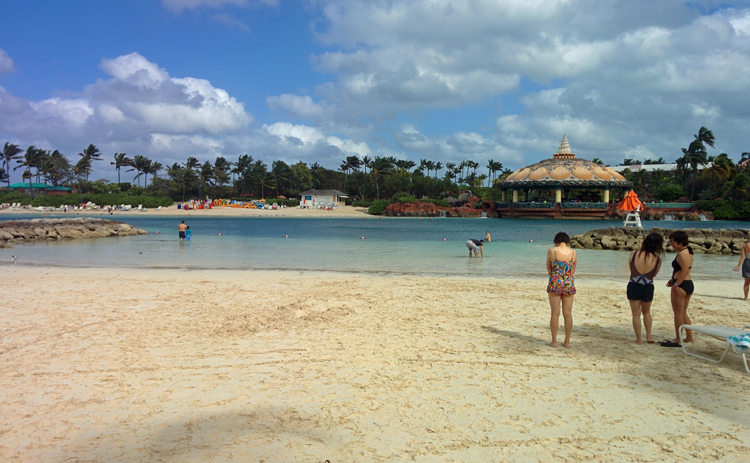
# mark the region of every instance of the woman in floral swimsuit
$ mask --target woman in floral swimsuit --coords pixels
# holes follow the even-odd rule
[[[555,247],[550,249],[547,254],[546,266],[549,277],[549,281],[547,289],[551,310],[550,324],[552,339],[550,346],[557,347],[557,334],[559,326],[559,319],[561,308],[564,320],[565,336],[564,347],[570,347],[570,337],[572,330],[572,308],[575,292],[574,275],[577,263],[577,253],[569,248],[570,238],[566,233],[560,232],[554,238]]]

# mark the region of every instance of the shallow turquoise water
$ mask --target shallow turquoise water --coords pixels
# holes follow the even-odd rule
[[[149,235],[118,238],[24,244],[0,251],[0,262],[8,264],[11,255],[16,255],[20,264],[83,267],[140,267],[155,268],[281,270],[418,275],[447,275],[481,277],[545,277],[544,260],[553,237],[559,231],[575,234],[622,224],[610,221],[466,219],[417,219],[371,218],[363,219],[245,218],[212,218],[190,217],[186,221],[193,232],[192,242],[177,241],[178,217],[151,217],[130,215],[113,217],[149,230]],[[580,250],[577,276],[620,279],[628,278],[627,252]],[[737,263],[738,257],[696,255],[693,275],[695,279],[716,278],[740,278],[731,268]],[[747,228],[750,224],[742,222],[677,222],[656,221],[643,223],[645,228]],[[490,231],[494,241],[485,245],[485,259],[470,259],[464,243],[468,238],[482,239],[486,230]],[[666,267],[658,279],[668,279]]]

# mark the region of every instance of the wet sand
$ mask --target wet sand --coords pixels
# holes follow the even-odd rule
[[[658,345],[635,345],[624,283],[604,280],[578,281],[571,349],[547,347],[549,312],[544,281],[348,275],[325,273],[42,268],[0,264],[0,462],[117,461],[393,462],[481,461],[750,462],[750,377],[735,354],[719,366]],[[740,300],[740,282],[697,283],[690,310],[695,324],[750,324],[750,305]],[[653,309],[656,340],[674,336],[667,289],[658,285]],[[698,336],[697,350],[716,353],[719,347]]]

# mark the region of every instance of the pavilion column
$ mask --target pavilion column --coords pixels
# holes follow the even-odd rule
[[[623,199],[625,199],[630,190],[628,189],[624,189],[623,192]]]
[[[561,203],[562,201],[562,190],[561,188],[557,188],[555,191],[555,199],[556,203]]]
[[[605,189],[603,193],[603,202],[605,203],[609,203],[610,197],[610,191],[609,189]]]
[[[504,190],[501,190],[501,201],[504,202],[506,201],[506,190],[502,189]]]
[[[518,191],[519,190],[515,189],[513,191],[513,202],[516,203],[518,202]]]

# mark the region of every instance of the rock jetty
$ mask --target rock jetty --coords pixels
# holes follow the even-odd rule
[[[571,247],[581,249],[600,249],[632,251],[640,248],[642,241],[649,233],[654,232],[661,234],[665,239],[666,250],[670,252],[674,251],[669,244],[668,237],[675,229],[654,228],[647,230],[635,228],[623,228],[612,227],[605,229],[593,230],[580,235],[571,236]],[[750,240],[750,229],[702,229],[690,228],[688,229],[680,229],[688,234],[691,249],[697,254],[712,254],[739,255],[744,244]]]
[[[13,244],[34,241],[54,241],[72,239],[102,238],[116,236],[127,236],[148,234],[148,232],[121,222],[103,219],[90,218],[53,219],[39,218],[28,220],[14,220],[0,221],[0,248]]]

